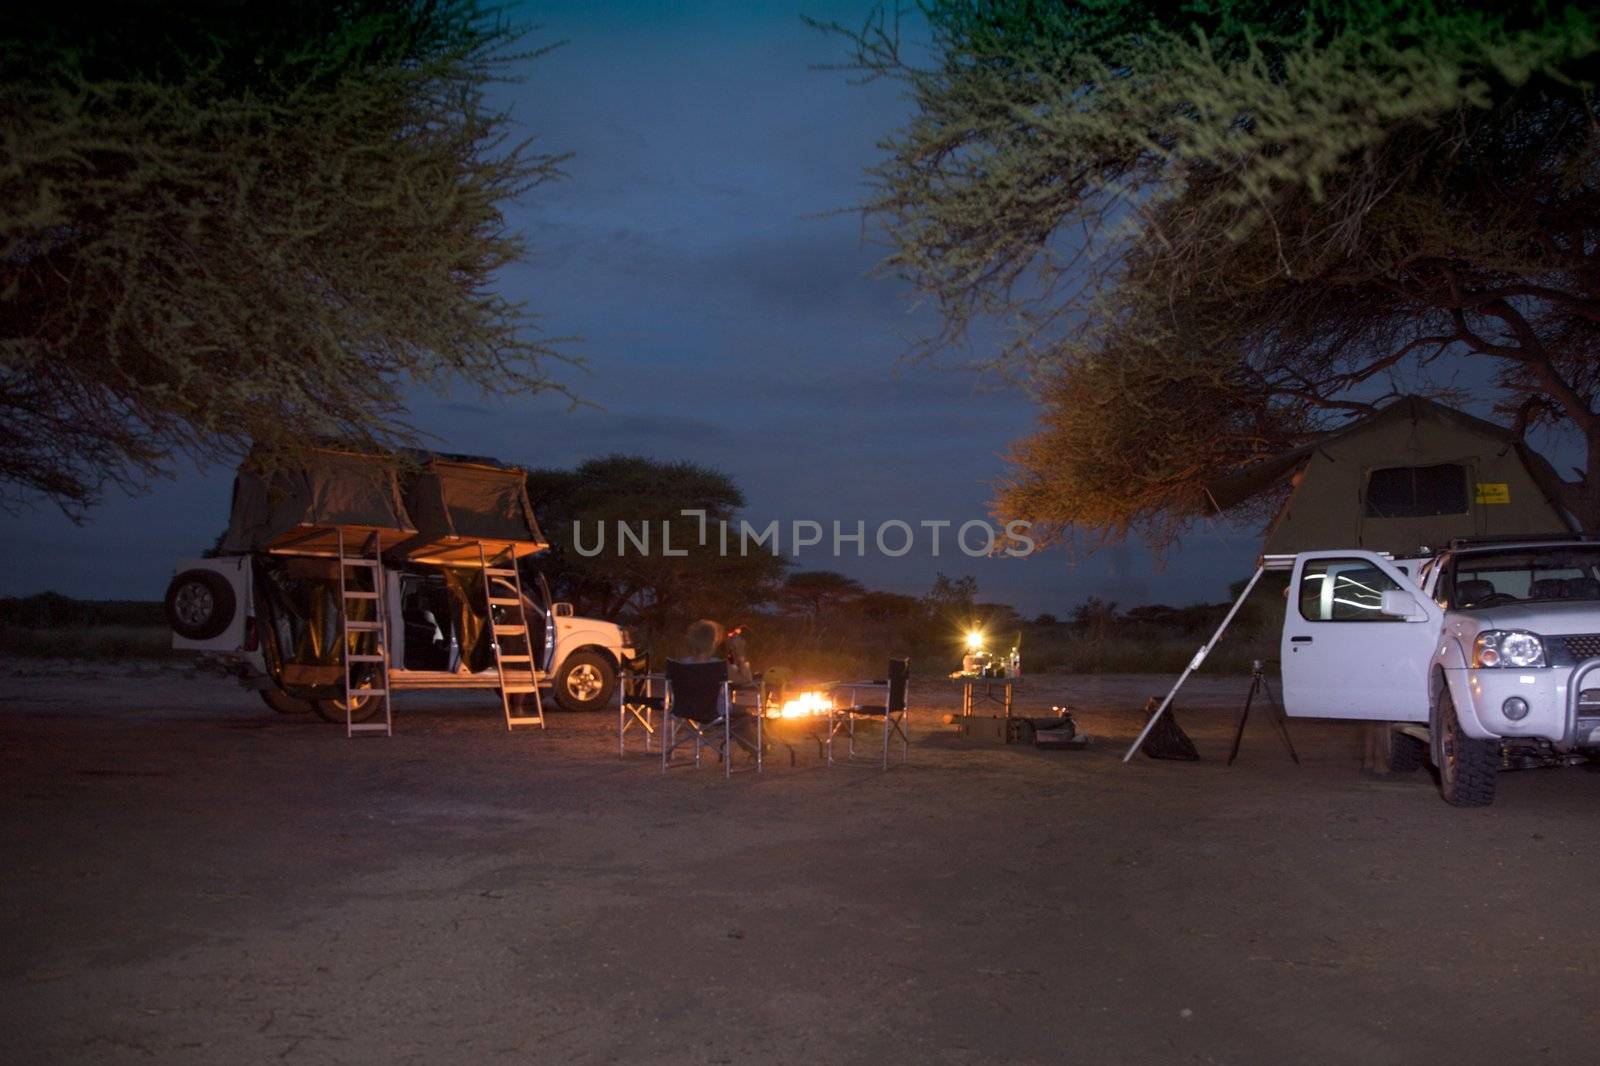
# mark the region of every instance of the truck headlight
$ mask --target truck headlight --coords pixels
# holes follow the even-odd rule
[[[1546,663],[1542,638],[1534,633],[1518,630],[1489,630],[1479,634],[1475,642],[1473,666],[1483,668],[1497,668],[1501,667],[1520,668],[1544,667]]]

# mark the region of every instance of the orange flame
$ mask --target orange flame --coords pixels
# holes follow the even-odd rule
[[[768,716],[775,718],[792,718],[814,716],[827,714],[831,707],[831,700],[825,692],[807,691],[785,701],[782,705],[769,709]]]

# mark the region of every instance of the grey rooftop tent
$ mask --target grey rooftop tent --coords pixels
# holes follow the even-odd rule
[[[338,532],[343,528],[347,543],[355,547],[355,538],[376,535],[385,550],[412,536],[416,531],[401,495],[396,461],[389,456],[324,449],[311,449],[272,459],[258,451],[242,465],[235,479],[229,525],[219,549],[228,554],[271,552],[331,556],[337,554]]]
[[[510,552],[516,559],[542,551],[549,546],[538,526],[526,490],[526,473],[521,469],[482,462],[434,458],[406,478],[403,498],[416,526],[416,535],[397,546],[396,553],[412,560],[447,565],[478,565],[480,544],[485,558],[494,558]]]
[[[1290,482],[1292,489],[1266,536],[1263,555],[1287,555],[1309,550],[1357,548],[1414,556],[1423,547],[1438,549],[1458,537],[1541,535],[1576,531],[1578,527],[1558,501],[1558,476],[1546,461],[1505,428],[1420,397],[1406,397],[1297,449],[1262,461],[1205,487],[1220,512]]]

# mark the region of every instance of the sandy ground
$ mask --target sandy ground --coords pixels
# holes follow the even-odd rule
[[[1029,709],[1069,700],[1097,745],[1080,753],[954,742],[938,717],[957,703],[953,688],[919,685],[909,765],[889,772],[827,769],[812,755],[728,782],[712,767],[666,774],[644,756],[617,757],[613,716],[553,716],[548,730],[507,735],[486,697],[402,696],[396,738],[347,740],[332,726],[275,715],[225,681],[151,669],[14,664],[0,668],[0,856],[0,1060],[6,1063],[899,1062],[1591,1062],[1600,1032],[1593,930],[1600,889],[1600,776],[1574,769],[1507,774],[1495,808],[1462,812],[1443,805],[1425,774],[1390,781],[1360,775],[1356,731],[1339,724],[1293,725],[1305,766],[1293,767],[1259,713],[1235,768],[1221,765],[1246,681],[1201,678],[1180,705],[1205,762],[1116,761],[1163,677],[1031,678],[1018,703]]]

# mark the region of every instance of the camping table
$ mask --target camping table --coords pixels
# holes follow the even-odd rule
[[[1011,725],[1014,689],[1019,678],[1013,676],[999,677],[988,677],[977,675],[957,675],[950,679],[962,687],[961,720],[961,732],[964,737],[968,735],[975,705],[979,703],[992,703],[1002,707],[1005,724],[1005,738],[1007,744],[1014,740]]]

